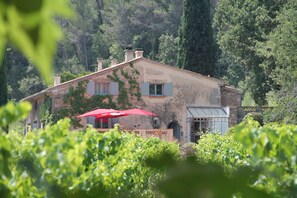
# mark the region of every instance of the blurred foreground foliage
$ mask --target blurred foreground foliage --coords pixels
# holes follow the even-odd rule
[[[56,125],[48,126],[44,129],[33,131],[24,136],[20,135],[12,131],[7,135],[0,135],[0,172],[1,176],[0,181],[0,197],[148,197],[157,196],[158,192],[155,189],[156,184],[165,176],[165,169],[155,169],[147,165],[147,159],[160,159],[164,155],[169,155],[172,161],[179,161],[179,149],[177,144],[173,143],[163,142],[157,138],[147,139],[143,139],[133,134],[119,132],[118,128],[111,129],[108,133],[98,133],[94,128],[88,128],[84,131],[69,131],[70,125],[70,119],[64,119],[59,121]],[[1,120],[7,120],[8,124],[16,120],[15,118],[22,119],[28,115],[27,107],[27,103],[20,103],[15,107],[12,103],[2,107],[0,112],[5,112],[10,108],[14,116],[6,113],[1,113]],[[18,107],[23,107],[23,111],[17,111]]]
[[[233,128],[233,133],[223,136],[216,134],[205,134],[195,147],[194,154],[181,157],[179,145],[175,143],[163,142],[156,138],[144,139],[133,134],[121,132],[117,127],[105,133],[98,133],[94,128],[88,128],[83,131],[69,131],[70,125],[69,119],[61,120],[56,124],[37,131],[33,131],[24,136],[12,131],[8,134],[3,133],[0,137],[0,197],[7,197],[204,197],[295,197],[297,185],[295,181],[297,170],[296,160],[297,152],[297,127],[273,124],[266,125],[262,127],[250,118],[249,120]],[[8,104],[0,109],[1,125],[4,119],[9,124],[18,119],[22,119],[27,116],[30,106],[24,102],[17,105]]]
[[[74,15],[72,10],[66,0],[27,0],[23,1],[0,1],[0,61],[2,60],[5,49],[8,42],[17,48],[30,60],[31,60],[40,72],[43,78],[47,83],[51,83],[52,73],[52,64],[56,49],[57,41],[62,38],[62,33],[59,26],[52,18],[59,16],[69,17]]]
[[[297,187],[296,179],[297,169],[296,159],[297,153],[297,125],[287,125],[274,123],[270,123],[262,126],[249,115],[241,124],[230,129],[227,135],[223,136],[216,134],[208,134],[204,135],[196,147],[197,151],[197,160],[203,163],[214,163],[223,167],[225,172],[229,175],[237,175],[239,170],[242,168],[247,168],[252,171],[252,173],[248,185],[256,189],[266,191],[271,197],[296,197]]]

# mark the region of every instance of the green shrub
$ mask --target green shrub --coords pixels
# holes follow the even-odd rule
[[[227,172],[231,172],[240,167],[246,164],[248,156],[245,149],[241,143],[234,139],[233,135],[225,136],[218,134],[207,134],[202,136],[198,143],[196,147],[196,154],[198,161],[205,164],[208,163],[215,163],[223,166]]]
[[[263,126],[263,115],[260,113],[248,113],[243,119],[241,123],[245,125],[245,126],[254,127],[259,128],[257,127]]]
[[[252,167],[260,172],[258,178],[254,184],[257,188],[264,189],[268,192],[275,194],[280,197],[295,197],[297,188],[296,178],[297,174],[297,126],[291,125],[269,124],[259,128],[247,125],[241,124],[235,128],[235,138],[243,144],[247,152],[251,156],[249,159],[251,167]]]
[[[70,121],[67,119],[60,121],[55,125],[46,128],[35,133],[30,133],[26,136],[15,141],[16,137],[11,137],[11,142],[16,142],[12,150],[14,160],[11,166],[16,177],[11,178],[19,185],[29,184],[33,187],[23,188],[11,188],[11,191],[15,193],[16,197],[22,197],[18,195],[28,195],[33,192],[41,196],[58,197],[62,196],[71,197],[82,193],[88,196],[92,196],[99,192],[104,194],[109,197],[121,197],[122,195],[129,196],[138,197],[151,195],[158,180],[164,177],[165,171],[157,171],[147,165],[145,161],[148,157],[157,159],[165,153],[170,153],[176,160],[178,156],[178,145],[161,141],[157,139],[151,139],[145,140],[140,137],[130,134],[120,132],[116,128],[104,134],[99,133],[94,129],[90,128],[84,133],[73,131],[69,132]],[[28,176],[22,179],[16,180],[24,174]]]

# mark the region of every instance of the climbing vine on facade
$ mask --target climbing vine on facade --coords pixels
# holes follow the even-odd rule
[[[93,95],[92,97],[88,98],[85,97],[85,93],[88,81],[79,82],[76,87],[70,87],[67,93],[63,96],[64,107],[54,112],[53,122],[56,122],[60,119],[67,117],[71,119],[71,123],[73,127],[82,127],[80,120],[77,116],[97,108],[127,109],[132,107],[132,101],[141,101],[141,96],[139,83],[136,81],[139,75],[139,71],[134,68],[133,64],[130,64],[127,70],[123,69],[118,69],[113,71],[112,74],[107,76],[111,81],[119,83],[119,95],[115,98],[111,95]]]
[[[73,127],[81,127],[83,126],[79,123],[80,119],[77,116],[91,110],[98,108],[116,108],[116,104],[113,102],[112,97],[111,95],[95,95],[89,98],[87,98],[84,96],[86,88],[87,81],[82,81],[84,82],[79,82],[77,86],[75,87],[70,87],[67,94],[64,96],[63,101],[65,105],[64,104],[65,107],[55,111],[54,114],[54,122],[56,122],[61,119],[65,117],[67,117],[71,119],[71,123]]]
[[[118,82],[119,86],[119,94],[117,100],[117,105],[119,109],[127,109],[131,107],[132,107],[132,105],[131,101],[141,101],[141,96],[139,82],[138,84],[137,79],[139,76],[139,71],[134,67],[132,63],[130,63],[128,69],[130,70],[118,69],[113,71],[112,75],[108,75],[107,77],[113,81]]]
[[[42,124],[44,126],[48,124],[51,124],[52,122],[53,115],[51,114],[52,110],[52,100],[49,96],[45,96],[45,97],[42,104],[40,106],[38,110],[38,113],[40,121]]]

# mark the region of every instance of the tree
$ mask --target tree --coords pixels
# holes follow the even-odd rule
[[[287,1],[280,0],[264,1],[262,0],[220,0],[217,7],[214,19],[214,25],[217,30],[217,38],[220,48],[224,54],[230,54],[238,64],[243,66],[246,73],[244,80],[248,90],[252,92],[253,98],[258,105],[267,105],[266,94],[272,89],[277,87],[271,76],[272,72],[275,68],[275,57],[272,56],[268,57],[263,54],[263,48],[266,44],[270,34],[277,25],[275,18],[277,13]]]
[[[76,17],[75,20],[70,20],[59,18],[58,20],[62,28],[65,33],[64,39],[59,43],[58,50],[56,58],[56,71],[60,71],[64,69],[64,67],[68,65],[70,59],[76,58],[79,60],[79,64],[84,66],[86,70],[91,70],[90,66],[96,62],[97,55],[95,56],[91,56],[94,54],[92,50],[93,45],[95,41],[93,40],[96,38],[94,35],[98,36],[97,32],[99,32],[99,26],[102,25],[102,19],[100,9],[102,9],[102,5],[94,1],[72,0],[71,3],[76,13]]]
[[[215,48],[212,28],[211,23],[210,8],[210,4],[209,0],[203,0],[199,1],[195,0],[184,0],[184,6],[183,17],[182,17],[179,35],[180,39],[179,43],[178,66],[196,72],[206,75],[214,75],[214,67],[216,59],[215,52]]]
[[[26,72],[26,76],[19,81],[19,90],[22,94],[23,97],[26,97],[33,94],[38,92],[41,91],[46,88],[44,81],[43,81],[39,75],[37,70],[31,65],[29,65],[27,70]]]
[[[272,109],[269,111],[265,112],[265,118],[266,122],[278,122],[288,124],[297,124],[297,85],[289,87],[284,87],[279,91],[277,92],[275,96],[277,99],[277,106]]]
[[[26,71],[28,70],[29,62],[24,56],[23,54],[18,51],[18,50],[11,46],[8,46],[6,49],[5,59],[7,64],[7,83],[11,90],[8,95],[8,99],[10,100],[14,100],[18,101],[22,99],[24,97],[23,93],[20,92],[19,87],[19,81],[26,76]]]
[[[107,39],[111,46],[119,46],[122,48],[133,46],[135,48],[140,48],[144,49],[144,55],[156,60],[159,49],[159,39],[161,35],[167,33],[176,37],[179,21],[181,14],[181,8],[182,0],[156,0],[152,1],[142,0],[121,0],[107,6],[106,6],[103,13],[104,23],[102,29],[109,38]],[[119,55],[114,55],[112,56],[119,57]]]
[[[267,42],[263,47],[264,51],[262,49],[261,52],[267,57],[265,58],[270,58],[272,55],[275,59],[276,68],[273,72],[273,76],[278,83],[284,87],[291,87],[296,86],[297,72],[297,55],[296,57],[297,49],[297,5],[296,1],[292,0],[288,0],[288,1],[281,10],[276,17],[277,26],[271,33]]]
[[[242,65],[236,63],[236,62],[234,59],[234,58],[227,54],[221,53],[216,67],[217,69],[217,76],[219,76],[220,77],[230,85],[237,87],[239,87],[240,83],[245,76],[245,71]]]
[[[264,54],[266,58],[274,57],[275,59],[276,69],[272,73],[274,80],[281,86],[280,90],[276,92],[275,98],[277,99],[277,105],[268,115],[267,121],[277,121],[286,123],[290,123],[297,124],[297,59],[296,55],[297,51],[297,21],[296,23],[297,15],[297,3],[293,0],[289,0],[281,10],[276,17],[277,25],[276,27],[269,36],[269,40],[262,46],[261,50],[262,54]]]
[[[159,53],[157,57],[159,57],[158,58],[160,62],[174,66],[178,65],[177,64],[177,59],[176,55],[178,51],[178,36],[176,39],[174,36],[166,34],[167,35],[163,34],[159,39],[160,44],[159,47]]]

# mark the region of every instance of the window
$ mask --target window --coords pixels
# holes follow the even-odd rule
[[[95,92],[99,95],[105,95],[109,94],[109,87],[110,83],[98,83],[97,86],[96,91],[98,92]]]
[[[167,83],[155,83],[143,82],[141,86],[141,90],[142,96],[173,96],[173,84],[171,82]]]
[[[149,87],[149,95],[156,95],[158,96],[163,95],[163,84],[150,84]]]
[[[106,95],[108,94],[113,95],[118,95],[119,93],[119,83],[117,82],[103,82],[95,83],[94,80],[90,80],[87,85],[87,94],[90,95],[95,95],[93,94],[102,95]]]
[[[96,119],[95,122],[95,128],[109,128],[109,119],[107,118],[103,118],[105,119]]]

